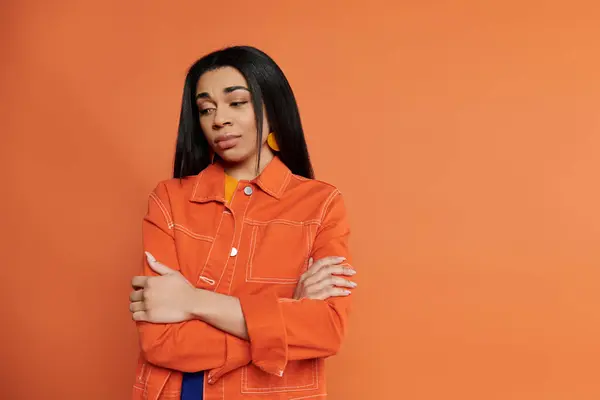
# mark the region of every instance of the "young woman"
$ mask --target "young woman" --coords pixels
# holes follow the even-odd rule
[[[252,47],[232,47],[204,56],[190,68],[185,83],[175,157],[174,178],[160,183],[149,196],[148,211],[143,223],[143,238],[147,259],[144,264],[144,275],[133,277],[130,310],[139,330],[141,348],[133,399],[233,400],[238,399],[321,399],[326,397],[324,359],[338,351],[344,335],[350,302],[350,292],[355,286],[348,247],[349,229],[342,197],[336,187],[314,179],[295,98],[284,74],[269,56]]]

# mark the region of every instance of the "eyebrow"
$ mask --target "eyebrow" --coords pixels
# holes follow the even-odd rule
[[[231,86],[223,89],[223,92],[227,94],[233,92],[237,90],[244,90],[250,92],[249,89],[243,86]],[[196,95],[196,99],[205,98],[210,98],[210,96],[207,92],[203,92]]]

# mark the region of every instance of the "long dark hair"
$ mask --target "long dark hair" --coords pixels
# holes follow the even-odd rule
[[[263,117],[263,103],[265,107],[270,129],[275,133],[279,149],[278,156],[293,173],[308,178],[314,178],[314,172],[311,164],[295,97],[287,79],[277,64],[264,52],[249,46],[234,46],[210,53],[197,61],[190,67],[185,80],[174,163],[174,178],[196,175],[211,163],[210,147],[201,129],[199,121],[199,113],[195,99],[197,83],[203,73],[223,67],[234,67],[246,78],[250,92],[256,120],[258,154],[257,169],[260,162],[260,152],[262,141]]]

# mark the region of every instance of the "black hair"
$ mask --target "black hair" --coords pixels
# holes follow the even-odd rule
[[[275,61],[262,51],[250,46],[234,46],[213,52],[201,58],[190,67],[185,80],[174,163],[174,178],[181,178],[198,174],[211,163],[211,149],[202,131],[199,120],[199,112],[195,98],[198,79],[206,72],[224,67],[233,67],[243,75],[247,82],[251,97],[256,120],[258,153],[257,170],[260,162],[260,150],[262,142],[263,116],[263,105],[264,103],[270,129],[274,132],[279,148],[278,155],[281,160],[294,174],[313,179],[314,173],[310,160],[297,105],[293,92],[284,74]]]

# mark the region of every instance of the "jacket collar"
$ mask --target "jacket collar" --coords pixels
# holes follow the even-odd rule
[[[213,163],[197,175],[196,180],[190,201],[203,203],[213,201],[225,202],[225,172],[223,167],[218,163]],[[258,177],[251,181],[240,181],[241,184],[250,182],[255,184],[263,191],[276,199],[280,199],[288,184],[292,174],[285,164],[276,155],[270,163],[266,166]]]

